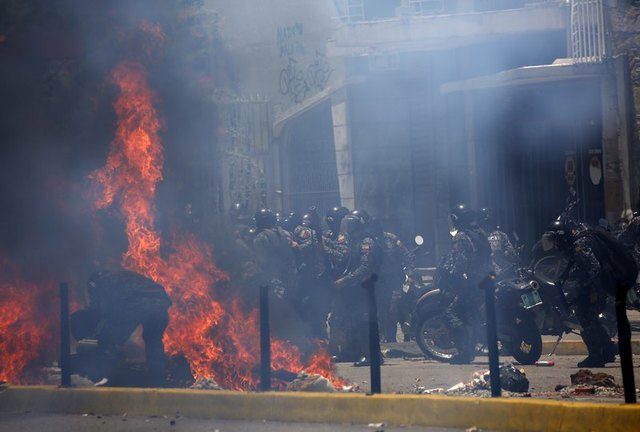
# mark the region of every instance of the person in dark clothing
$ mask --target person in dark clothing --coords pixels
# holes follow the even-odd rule
[[[283,229],[287,231],[292,234],[294,234],[295,229],[301,225],[302,225],[302,216],[296,212],[292,212],[287,215],[284,218],[281,225]]]
[[[295,306],[295,300],[297,296],[297,274],[294,250],[297,246],[290,233],[278,226],[275,214],[270,209],[262,209],[255,213],[256,236],[253,243],[255,251],[258,270],[258,286],[268,286],[272,303],[272,329],[274,336],[291,340],[299,340],[306,334]]]
[[[589,229],[577,229],[567,225],[562,221],[556,221],[543,236],[542,244],[546,251],[554,247],[568,255],[572,268],[568,278],[578,280],[579,287],[576,299],[573,305],[579,322],[582,328],[581,336],[588,350],[588,357],[578,363],[578,367],[603,367],[606,363],[613,362],[617,351],[599,317],[605,306],[607,295],[616,291],[616,280],[597,232]]]
[[[519,261],[518,251],[513,245],[508,235],[502,231],[493,217],[491,210],[485,207],[480,210],[480,227],[486,232],[491,249],[493,265],[494,271],[498,277],[513,268]]]
[[[165,381],[165,358],[162,338],[168,323],[168,311],[171,301],[164,288],[150,279],[132,271],[120,270],[118,271],[104,271],[94,274],[89,281],[88,291],[90,303],[88,308],[74,313],[71,317],[71,325],[72,335],[78,340],[95,337],[102,353],[115,361],[118,347],[125,343],[138,326],[142,325],[147,368],[151,382],[160,385]]]
[[[333,241],[337,240],[340,234],[340,228],[342,219],[346,216],[351,212],[345,207],[334,207],[326,212],[325,221],[328,229],[324,234],[325,237]]]
[[[349,246],[345,270],[342,276],[334,283],[338,292],[336,301],[333,308],[331,328],[344,326],[346,330],[345,334],[339,335],[346,339],[334,344],[339,346],[341,360],[356,360],[354,366],[364,366],[369,365],[367,329],[368,322],[367,293],[362,286],[362,282],[373,275],[378,273],[382,258],[382,251],[379,244],[368,230],[370,219],[367,214],[361,211],[354,211],[343,219],[342,223],[341,232],[349,236]]]
[[[348,239],[346,233],[340,233],[340,226],[344,217],[350,213],[346,207],[335,207],[327,212],[325,219],[328,229],[323,234],[323,250],[329,273],[336,279],[343,272],[346,261],[346,257],[348,252]]]
[[[298,260],[298,279],[299,285],[297,302],[301,315],[308,323],[310,330],[310,336],[314,338],[326,339],[326,321],[329,310],[330,295],[329,291],[331,282],[326,272],[325,257],[323,253],[322,239],[311,226],[315,226],[313,218],[310,214],[305,214],[302,220],[302,224],[294,230],[293,238],[296,245]]]
[[[256,255],[260,276],[261,285],[270,285],[272,293],[281,298],[292,293],[295,285],[295,257],[292,249],[295,245],[290,233],[278,226],[275,214],[267,209],[262,209],[255,214],[256,233],[253,244]]]
[[[617,238],[625,248],[630,252],[639,268],[640,268],[640,213],[634,212],[629,220],[625,223],[621,225],[621,231]],[[640,284],[636,283],[634,287],[637,293],[640,294]]]
[[[451,249],[436,273],[436,283],[451,300],[445,312],[445,318],[451,330],[454,343],[458,353],[452,357],[451,362],[459,364],[470,363],[475,358],[475,341],[472,336],[472,329],[483,319],[479,314],[483,301],[483,294],[478,287],[479,283],[492,271],[491,249],[485,233],[478,225],[478,215],[462,203],[452,210],[450,217],[451,231],[453,235],[453,241]]]
[[[382,247],[383,255],[379,278],[376,287],[376,298],[378,305],[378,314],[382,339],[387,342],[396,342],[397,334],[397,325],[403,321],[400,315],[401,290],[406,275],[412,275],[415,267],[413,254],[395,234],[383,231],[382,227],[378,221],[374,219],[371,224],[374,226],[373,231],[378,238]]]

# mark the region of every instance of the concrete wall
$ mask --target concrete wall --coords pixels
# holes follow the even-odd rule
[[[340,62],[328,60],[325,56],[326,45],[331,33],[332,18],[338,15],[332,0],[207,0],[211,8],[220,13],[222,38],[234,56],[239,86],[239,97],[257,97],[269,101],[275,117],[333,84],[340,76]]]

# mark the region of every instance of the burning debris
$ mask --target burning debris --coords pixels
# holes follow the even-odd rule
[[[36,362],[44,357],[52,357],[51,349],[57,338],[56,316],[57,310],[52,307],[52,298],[56,297],[54,284],[36,284],[23,280],[17,267],[0,253],[0,323],[0,357],[2,361],[0,369],[0,381],[6,381],[11,383],[26,384],[42,382],[46,375],[45,371],[29,368]]]
[[[190,386],[190,388],[200,390],[220,390],[224,389],[213,379],[209,378],[199,378],[194,384]]]
[[[98,210],[118,205],[124,221],[129,247],[122,257],[122,267],[146,276],[164,287],[173,302],[170,312],[170,320],[163,342],[169,355],[184,355],[196,380],[211,379],[225,388],[239,390],[251,390],[257,388],[256,366],[259,360],[257,311],[247,311],[241,300],[230,291],[231,287],[220,288],[223,282],[228,282],[230,276],[217,268],[211,247],[188,233],[172,233],[169,237],[174,241],[167,243],[162,239],[155,222],[155,202],[157,185],[162,180],[163,150],[159,135],[162,123],[155,106],[156,96],[149,87],[144,66],[133,62],[124,62],[116,67],[110,77],[121,92],[114,106],[118,119],[117,133],[105,166],[89,176],[101,190],[95,204]],[[325,376],[335,384],[340,384],[341,380],[334,376],[328,351],[320,346],[306,361],[300,349],[285,341],[272,340],[272,364],[274,369],[305,370]]]
[[[336,392],[336,389],[328,379],[318,374],[308,374],[303,371],[292,382],[287,385],[287,391],[317,392],[327,392],[331,393]]]

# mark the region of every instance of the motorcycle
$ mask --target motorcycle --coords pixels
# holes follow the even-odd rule
[[[498,341],[503,355],[511,355],[521,364],[533,364],[540,358],[542,351],[542,339],[532,310],[540,307],[542,302],[535,285],[521,279],[515,278],[501,281],[496,284],[495,298]],[[453,341],[453,337],[444,315],[446,309],[452,298],[440,289],[432,286],[418,299],[412,318],[412,326],[415,332],[416,342],[425,355],[437,361],[450,362],[457,354],[457,349]],[[470,326],[471,337],[482,352],[486,344],[486,322],[483,318],[476,326]],[[485,317],[484,304],[479,304],[479,316]]]
[[[545,251],[540,240],[533,248],[527,278],[537,281],[539,285],[539,292],[543,301],[543,307],[536,310],[536,321],[542,334],[558,336],[553,352],[565,334],[571,333],[579,334],[582,329],[578,322],[572,307],[574,300],[578,294],[578,284],[569,278],[572,265],[567,257],[556,248]],[[574,210],[579,202],[575,190],[571,190],[565,207],[556,220],[562,220],[579,231],[589,229],[587,224],[577,219],[574,214]],[[611,338],[617,336],[617,326],[615,310],[615,299],[609,297],[604,309],[599,318]],[[638,308],[638,297],[635,288],[627,291],[627,308],[632,309]]]

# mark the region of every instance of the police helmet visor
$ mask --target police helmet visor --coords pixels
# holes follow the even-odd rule
[[[348,216],[342,219],[341,224],[340,232],[344,234],[352,234],[356,232],[361,229],[362,225],[360,218],[353,216]]]

